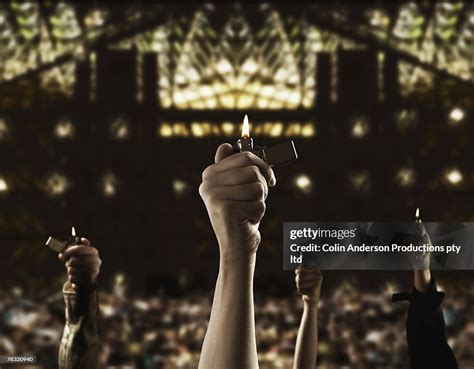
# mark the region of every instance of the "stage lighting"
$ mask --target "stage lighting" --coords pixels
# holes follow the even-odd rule
[[[0,140],[3,140],[7,138],[8,136],[9,130],[8,125],[6,119],[0,117]]]
[[[418,117],[417,111],[413,110],[404,109],[402,110],[401,110],[395,114],[395,123],[398,128],[403,131],[412,128],[416,125]]]
[[[393,29],[393,33],[398,39],[403,40],[407,42],[415,42],[418,38],[422,36],[423,32],[423,25],[425,20],[423,14],[420,10],[418,4],[414,3],[408,3],[402,5],[399,10],[399,13],[396,24],[395,24]]]
[[[361,138],[367,135],[369,130],[369,125],[366,117],[361,116],[354,118],[352,125],[351,135],[356,138]]]
[[[115,196],[118,190],[119,182],[118,178],[113,173],[109,172],[102,176],[101,180],[100,181],[100,185],[102,193],[107,197],[111,197]]]
[[[315,128],[313,124],[311,123],[306,123],[303,127],[301,133],[303,137],[311,137],[315,135]]]
[[[75,129],[75,128],[72,122],[68,119],[61,119],[57,124],[54,130],[54,135],[60,139],[70,139],[74,137]]]
[[[229,73],[233,71],[233,67],[232,66],[229,62],[228,60],[223,58],[216,64],[216,68],[221,74],[225,74]]]
[[[447,181],[451,184],[455,186],[461,183],[463,179],[463,176],[461,172],[457,169],[453,168],[454,169],[447,170],[445,174],[445,177]]]
[[[387,28],[390,24],[390,17],[388,13],[388,12],[383,9],[374,9],[367,12],[367,16],[371,25],[372,26],[381,29],[387,29]]]
[[[87,28],[97,28],[102,27],[105,23],[107,15],[105,11],[97,8],[91,10],[87,12],[84,18],[84,23]]]
[[[180,179],[174,179],[172,183],[172,186],[175,193],[178,197],[183,196],[185,192],[186,192],[188,188],[188,184],[184,181]]]
[[[369,190],[370,186],[370,182],[368,172],[366,171],[361,171],[363,172],[358,172],[351,175],[350,178],[351,183],[354,189],[365,192],[365,191]]]
[[[194,137],[201,137],[205,135],[206,133],[204,127],[203,129],[203,125],[197,122],[193,122],[191,125],[191,130]]]
[[[465,115],[464,111],[460,108],[458,107],[456,107],[452,109],[449,115],[449,120],[451,125],[457,125],[464,119]]]
[[[173,136],[173,130],[170,124],[168,123],[162,123],[158,128],[158,136],[165,137],[169,137]]]
[[[110,128],[112,137],[118,140],[124,140],[128,138],[130,134],[130,129],[128,120],[123,116],[119,116],[121,117],[116,118],[111,124]]]
[[[53,197],[59,196],[65,193],[69,189],[70,185],[68,178],[63,174],[55,172],[50,175],[46,181],[45,188],[46,193]]]
[[[282,135],[283,129],[284,127],[282,123],[274,123],[276,124],[269,123],[269,125],[271,128],[269,132],[269,135],[273,137],[277,137]]]
[[[0,193],[3,193],[8,192],[9,188],[7,181],[2,177],[0,177]]]
[[[114,294],[121,298],[125,298],[125,296],[127,285],[127,280],[125,274],[122,272],[118,272],[114,275],[113,280],[113,290]]]
[[[242,68],[242,72],[243,71],[249,74],[254,74],[258,69],[258,65],[255,61],[254,59],[250,58],[243,64]]]
[[[395,179],[398,184],[402,187],[411,187],[415,182],[415,173],[413,169],[409,167],[401,167],[396,174]]]
[[[55,10],[53,15],[50,18],[50,22],[52,26],[52,33],[56,39],[61,40],[72,40],[78,38],[81,34],[81,30],[74,6],[70,4],[62,3],[58,3]]]
[[[308,194],[312,192],[312,188],[313,188],[312,182],[309,176],[305,174],[301,174],[294,179],[294,184],[297,189],[306,194]]]

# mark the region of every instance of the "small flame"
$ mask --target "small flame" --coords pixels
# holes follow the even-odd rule
[[[76,231],[74,225],[71,229],[71,235],[75,237],[76,235]]]
[[[415,218],[418,219],[420,218],[420,213],[419,208],[417,208],[415,214]]]
[[[249,125],[248,117],[246,114],[243,121],[242,132],[242,139],[246,139],[250,138]]]

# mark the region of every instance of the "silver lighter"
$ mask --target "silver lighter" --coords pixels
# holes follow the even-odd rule
[[[235,153],[249,151],[253,153],[270,165],[276,167],[285,165],[295,161],[298,157],[294,143],[292,140],[269,147],[254,146],[253,139],[250,137],[248,116],[245,115],[242,128],[242,137],[232,146]]]
[[[52,250],[58,253],[59,253],[63,252],[66,248],[73,245],[77,245],[81,244],[81,238],[76,235],[76,231],[74,226],[71,229],[71,236],[65,241],[60,241],[50,236],[46,242],[45,244]]]

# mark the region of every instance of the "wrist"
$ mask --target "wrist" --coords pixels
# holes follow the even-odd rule
[[[227,253],[221,253],[219,266],[221,271],[242,270],[253,270],[255,266],[256,262],[256,253],[251,253],[247,254],[243,253],[231,253],[225,252]]]
[[[431,273],[429,269],[425,269],[421,270],[415,270],[414,273],[414,282],[415,288],[421,292],[425,292],[428,290],[432,277],[431,278]]]
[[[219,242],[220,258],[220,265],[225,268],[232,267],[240,267],[248,265],[254,265],[256,261],[256,251],[258,247],[258,244],[254,246],[248,244],[244,242],[235,242],[227,241],[225,242]]]
[[[304,309],[314,309],[318,307],[320,298],[319,291],[317,294],[311,295],[304,295],[302,296],[303,304]]]
[[[84,296],[90,294],[97,289],[98,285],[96,280],[92,281],[85,281],[77,283],[74,284],[74,292],[77,294],[84,295]]]

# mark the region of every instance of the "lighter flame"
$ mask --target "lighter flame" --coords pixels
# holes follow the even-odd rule
[[[415,214],[415,218],[418,219],[419,219],[420,215],[419,207],[418,209],[417,207]]]
[[[71,234],[72,236],[76,236],[76,232],[75,227],[72,227],[71,230]]]
[[[247,139],[250,137],[249,126],[248,116],[246,114],[243,121],[242,132],[242,139]]]

